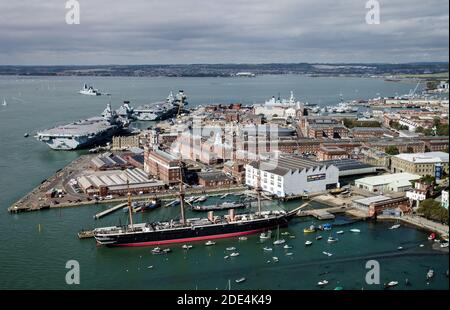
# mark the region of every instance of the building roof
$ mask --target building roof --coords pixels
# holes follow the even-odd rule
[[[376,196],[364,198],[353,200],[353,202],[358,204],[368,206],[373,203],[378,202],[385,201],[391,199],[390,197],[385,196],[381,195],[377,195],[379,196]]]
[[[204,180],[209,181],[215,181],[228,180],[233,180],[224,173],[220,171],[213,171],[211,172],[204,172],[198,173],[198,177]]]
[[[337,146],[330,146],[332,145],[326,146],[322,145],[319,150],[325,152],[329,154],[341,154],[346,153],[345,149],[341,148]]]
[[[250,163],[251,166],[256,169],[260,169],[277,175],[283,176],[290,172],[292,173],[296,171],[300,172],[306,169],[316,168],[320,168],[325,167],[330,165],[323,162],[319,162],[311,160],[298,156],[294,155],[280,154],[278,158],[270,158],[272,159],[262,161],[259,163],[255,161]]]
[[[407,181],[420,180],[421,176],[413,174],[407,173],[398,173],[394,174],[386,174],[377,176],[367,177],[355,180],[355,182],[362,183],[372,186],[382,185]]]
[[[388,130],[384,128],[380,127],[354,127],[352,130],[352,132],[372,132],[376,131],[381,132],[387,132]]]
[[[99,168],[105,167],[109,167],[122,166],[127,164],[127,162],[121,157],[117,155],[115,155],[109,152],[102,154],[95,157],[91,160],[94,165]]]
[[[336,166],[339,170],[340,171],[352,170],[369,168],[373,168],[373,166],[369,164],[353,159],[340,159],[338,160],[333,160],[323,161],[324,164]]]
[[[449,161],[449,154],[444,152],[428,152],[424,153],[405,153],[397,155],[395,155],[395,157],[413,163],[448,163]]]
[[[90,174],[86,174],[76,179],[84,189],[94,187],[92,188],[96,188],[102,186],[106,186],[110,187],[115,186],[126,186],[128,180],[130,187],[134,185],[137,186],[141,185],[145,187],[146,186],[162,185],[163,183],[159,181],[151,180],[147,177],[147,174],[143,170],[139,168],[134,169],[128,169],[124,171],[120,170],[93,172]]]

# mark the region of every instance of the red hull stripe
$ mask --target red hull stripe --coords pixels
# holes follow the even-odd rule
[[[143,246],[160,245],[176,243],[189,242],[206,240],[227,238],[240,236],[254,234],[267,229],[260,229],[234,233],[214,235],[188,238],[176,239],[156,241],[143,242],[135,243],[129,243],[113,245],[113,246],[136,247]]]

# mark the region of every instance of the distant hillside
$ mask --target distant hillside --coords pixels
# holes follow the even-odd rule
[[[299,74],[317,76],[376,76],[399,75],[409,76],[410,75],[425,75],[440,74],[448,72],[448,63],[419,63],[397,64],[324,64],[292,63],[288,64],[272,63],[274,64],[201,64],[179,65],[112,65],[90,66],[0,66],[0,75],[16,75],[27,76],[25,75],[42,76],[152,76],[185,77],[226,77],[233,76],[239,72],[250,72],[257,75],[270,74]]]

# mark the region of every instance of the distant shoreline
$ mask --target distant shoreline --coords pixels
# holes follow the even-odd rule
[[[369,77],[392,78],[445,78],[448,74],[449,62],[429,62],[427,63],[387,64],[375,63],[337,63],[333,64],[325,63],[280,63],[258,64],[189,64],[167,65],[53,65],[0,65],[0,75],[27,76],[70,76],[133,77],[222,77],[253,78],[248,76],[235,76],[243,72],[250,73],[256,76],[267,75],[282,75],[291,74],[315,77]]]

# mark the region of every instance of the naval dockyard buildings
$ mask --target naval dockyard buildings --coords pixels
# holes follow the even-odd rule
[[[246,165],[246,185],[253,187],[257,187],[259,182],[259,186],[265,191],[280,197],[284,197],[294,195],[301,195],[316,192],[321,192],[338,186],[339,169],[335,166],[301,158],[300,156],[288,155],[283,154],[278,157],[259,162],[252,162]]]

